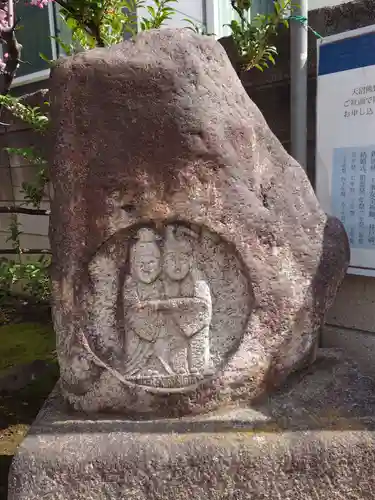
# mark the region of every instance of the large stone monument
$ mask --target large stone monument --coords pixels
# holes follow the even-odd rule
[[[291,433],[310,428],[314,419],[304,419],[325,399],[346,420],[351,405],[337,396],[351,372],[351,398],[356,401],[356,418],[362,418],[375,402],[369,400],[371,382],[364,387],[354,365],[326,353],[315,363],[320,326],[348,266],[349,254],[347,239],[341,223],[323,213],[303,169],[286,153],[244,90],[223,49],[213,38],[197,36],[188,30],[161,30],[141,34],[133,41],[61,60],[53,71],[51,86],[53,200],[51,222],[53,307],[61,380],[14,460],[9,498],[88,499],[157,499],[334,498],[335,487],[318,486],[319,496],[287,495],[285,470],[280,477],[270,472],[283,454],[300,457],[307,470],[321,452],[331,453],[330,442],[315,447],[311,434],[295,445]],[[267,447],[275,445],[274,438],[266,438],[266,448],[247,431],[257,429],[260,422],[284,432],[273,457]],[[342,485],[347,472],[333,443],[332,461]],[[248,482],[254,472],[270,478],[260,489]],[[287,378],[293,373],[310,374],[307,383]],[[293,492],[303,491],[304,477],[296,478]],[[307,473],[306,492],[315,487]],[[304,442],[310,457],[303,459]],[[297,415],[302,424],[288,422]],[[358,398],[367,399],[363,410]],[[314,421],[324,422],[321,413]],[[336,371],[333,390],[331,374]],[[358,451],[357,461],[365,456]]]
[[[54,312],[63,394],[74,409],[89,412],[104,410],[169,415],[205,411],[233,401],[250,400],[274,385],[280,385],[289,373],[314,358],[315,347],[325,311],[331,303],[348,264],[348,243],[340,222],[325,216],[301,167],[285,152],[244,90],[224,52],[212,38],[201,38],[186,30],[143,33],[134,41],[108,49],[91,51],[60,62],[53,75],[51,113],[55,125],[52,178],[55,194],[52,208],[51,241],[53,253]]]

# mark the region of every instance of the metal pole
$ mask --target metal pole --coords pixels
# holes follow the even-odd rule
[[[308,13],[308,0],[298,0],[298,6],[293,7],[292,16],[299,16],[300,21],[292,19],[290,23],[290,58],[291,102],[290,106],[291,114],[291,154],[301,165],[305,170],[307,165],[307,66],[308,44],[308,31],[304,19],[307,19]]]

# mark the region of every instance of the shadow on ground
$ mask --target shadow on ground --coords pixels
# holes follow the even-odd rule
[[[56,383],[58,376],[58,367],[55,354],[55,342],[52,326],[48,321],[38,323],[16,323],[0,326],[0,500],[7,500],[7,493],[8,473],[12,458],[18,446],[22,441],[36,415]]]
[[[32,423],[41,407],[56,383],[58,376],[58,370],[57,363],[50,363],[42,376],[17,392],[0,393],[0,500],[7,500],[7,491],[8,471],[14,453],[26,434],[30,424]]]
[[[2,500],[6,500],[7,496],[7,490],[8,472],[12,459],[12,455],[0,455],[0,499]]]

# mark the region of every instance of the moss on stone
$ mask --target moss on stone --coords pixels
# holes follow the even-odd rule
[[[53,362],[55,358],[55,338],[52,325],[48,324],[26,323],[20,324],[11,324],[0,327],[0,375],[6,370],[15,366],[30,363],[37,359]]]

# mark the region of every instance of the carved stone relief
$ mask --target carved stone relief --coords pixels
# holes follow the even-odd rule
[[[101,361],[102,367],[106,366],[125,383],[144,387],[148,391],[167,392],[185,390],[214,374],[226,361],[241,340],[252,305],[252,294],[241,263],[230,246],[205,229],[174,223],[161,229],[149,226],[135,228],[126,233],[117,234],[98,251],[89,266],[93,291],[90,303],[93,336],[87,343]],[[97,314],[98,310],[105,311],[104,318]],[[103,269],[103,254],[108,262]],[[97,335],[104,337],[98,341]]]

